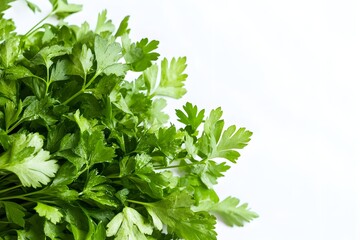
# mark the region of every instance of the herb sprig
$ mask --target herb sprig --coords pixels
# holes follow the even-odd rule
[[[213,188],[217,181],[230,167],[229,162],[235,163],[240,155],[238,151],[249,143],[252,132],[232,125],[226,129],[220,107],[207,114],[189,102],[175,113],[183,127],[178,128],[168,122],[168,117],[163,111],[166,105],[165,97],[180,99],[186,92],[183,82],[187,79],[185,57],[158,60],[160,56],[156,51],[159,42],[145,38],[135,42],[130,39],[129,16],[124,18],[117,30],[104,11],[99,14],[95,31],[86,22],[79,26],[62,22],[56,26],[45,22],[49,17],[62,19],[81,10],[81,6],[69,3],[65,0],[50,0],[53,9],[46,17],[24,34],[17,34],[14,21],[4,18],[4,12],[14,0],[0,0],[0,239],[73,239],[78,240],[89,239],[187,239],[191,240],[216,239],[215,225],[218,218],[230,226],[242,226],[258,216],[245,204],[241,204],[237,198],[229,197],[221,201]],[[128,72],[137,72],[139,76],[134,81],[127,78]],[[26,4],[35,12],[41,9],[28,0]]]

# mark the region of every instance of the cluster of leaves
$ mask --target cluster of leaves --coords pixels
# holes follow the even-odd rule
[[[235,198],[229,197],[221,202],[212,187],[229,167],[228,162],[235,163],[239,156],[238,150],[247,145],[251,136],[251,131],[233,126],[224,129],[221,108],[213,110],[206,118],[204,111],[189,103],[176,112],[179,122],[185,126],[179,129],[168,123],[168,117],[163,111],[167,101],[162,97],[180,98],[186,93],[184,88],[186,57],[161,60],[160,67],[156,64],[159,54],[155,52],[159,42],[145,39],[133,43],[129,37],[128,17],[124,18],[117,30],[104,11],[99,14],[95,30],[91,30],[86,22],[79,26],[67,24],[63,21],[57,25],[43,23],[46,17],[25,34],[16,34],[13,20],[4,18],[4,12],[13,0],[0,0],[0,239],[76,239],[129,239],[133,240],[152,239],[216,239],[215,225],[218,218],[230,226],[240,226],[258,216]],[[53,9],[47,17],[63,18],[81,10],[81,6],[69,3],[65,0],[50,0]],[[28,7],[36,12],[40,8],[27,0]],[[132,81],[126,78],[129,71],[137,74]]]

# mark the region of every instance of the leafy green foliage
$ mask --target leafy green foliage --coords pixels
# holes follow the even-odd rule
[[[182,74],[186,67],[186,57],[175,59],[174,57],[169,64],[166,58],[161,62],[161,76],[159,84],[157,86],[158,67],[156,64],[148,68],[144,73],[144,77],[149,93],[155,95],[172,97],[177,99],[182,97],[186,92],[183,82],[187,79],[187,74]]]
[[[34,208],[39,215],[40,216],[44,217],[48,220],[54,224],[56,224],[62,219],[63,215],[59,209],[60,208],[50,206],[42,203],[40,202],[38,202],[36,207]]]
[[[128,239],[134,239],[145,240],[147,239],[146,235],[151,235],[152,231],[152,228],[150,224],[145,222],[144,217],[134,209],[129,207],[125,207],[122,211],[115,216],[107,225],[107,230],[106,234],[108,237],[115,236],[115,240]]]
[[[50,182],[50,178],[55,176],[58,169],[58,166],[55,160],[49,160],[50,156],[49,152],[42,149],[43,141],[39,134],[35,133],[36,134],[14,134],[9,137],[9,149],[2,153],[0,157],[0,169],[6,170],[15,173],[19,178],[23,186],[30,187],[41,187],[42,184],[46,184]]]
[[[125,17],[115,32],[115,27],[104,11],[99,14],[94,30],[85,22],[81,26],[69,25],[63,21],[58,25],[44,23],[46,17],[23,35],[16,35],[14,21],[4,18],[4,11],[8,9],[12,0],[0,0],[0,239],[66,239],[75,240],[110,239],[189,239],[193,240],[216,239],[215,224],[218,219],[230,226],[242,226],[258,216],[244,204],[239,205],[239,199],[229,197],[220,202],[213,187],[240,155],[238,151],[247,145],[252,133],[244,128],[225,127],[221,109],[215,109],[205,116],[205,110],[187,102],[182,109],[176,110],[178,121],[183,127],[168,123],[169,116],[165,113],[166,97],[181,98],[186,92],[184,85],[186,78],[186,57],[162,59],[159,66],[156,62],[160,55],[156,52],[159,42],[145,38],[134,42],[130,39],[129,16]],[[81,10],[81,6],[69,3],[65,0],[50,0],[53,9],[47,16],[62,19]],[[31,1],[25,0],[25,4],[34,12],[41,10]],[[127,74],[135,71],[138,77],[134,80],[128,79]]]
[[[167,225],[170,233],[175,233],[179,237],[186,239],[216,239],[216,234],[214,231],[214,227],[215,219],[206,212],[194,212],[190,209],[193,204],[192,197],[188,193],[184,192],[175,192],[160,201],[152,203],[146,203],[145,205],[154,222],[160,229],[160,221]]]
[[[212,206],[209,210],[214,213],[220,216],[224,223],[230,226],[236,225],[239,226],[243,226],[245,222],[249,222],[258,216],[257,214],[253,212],[248,209],[248,204],[245,203],[239,206],[238,205],[240,201],[237,199],[233,197],[227,197],[226,199]]]
[[[50,0],[51,3],[53,7],[53,14],[59,18],[60,19],[62,19],[74,13],[81,11],[82,7],[81,5],[74,4],[70,4],[66,1],[68,0]]]

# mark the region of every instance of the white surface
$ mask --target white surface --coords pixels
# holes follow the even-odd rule
[[[125,15],[130,15],[131,38],[135,40],[145,37],[160,40],[160,53],[165,57],[188,56],[188,94],[180,101],[172,103],[168,108],[179,107],[187,101],[209,110],[218,106],[223,106],[225,122],[246,127],[254,132],[253,139],[237,163],[220,182],[218,188],[223,199],[228,195],[235,196],[248,203],[261,217],[242,228],[218,227],[220,240],[242,239],[247,240],[360,240],[360,190],[359,186],[360,154],[360,96],[359,92],[360,40],[360,2],[347,0],[338,1],[312,0],[295,1],[283,0],[266,1],[262,0],[224,0],[220,1],[202,0],[163,1],[155,0],[122,1],[118,0],[83,0],[78,2],[85,3],[83,12],[70,18],[70,22],[81,22],[85,19],[94,26],[99,11],[107,7],[109,16],[117,25]],[[23,18],[19,22],[21,29],[25,29],[32,24],[31,15],[23,12]]]

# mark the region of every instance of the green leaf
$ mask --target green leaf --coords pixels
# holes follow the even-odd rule
[[[34,76],[31,71],[27,68],[23,66],[19,65],[20,66],[13,66],[9,68],[7,68],[5,72],[6,74],[6,78],[10,80],[16,80],[28,77],[32,77]]]
[[[217,158],[215,157],[225,158],[233,162],[241,155],[236,151],[232,149],[241,149],[245,147],[250,140],[251,135],[252,137],[252,132],[249,131],[244,128],[239,128],[236,132],[236,126],[232,125],[224,131],[219,142],[218,143],[215,153],[214,151],[211,157],[212,158]]]
[[[72,60],[73,64],[71,68],[71,74],[73,75],[77,75],[81,76],[85,80],[87,75],[90,71],[93,64],[93,59],[94,57],[90,48],[87,47],[86,44],[83,44],[81,49],[77,48],[74,48],[72,54]]]
[[[19,178],[23,186],[37,188],[50,182],[52,177],[54,177],[59,167],[55,160],[50,160],[50,156],[49,152],[42,149],[43,143],[43,138],[37,133],[32,134],[15,134],[10,136],[10,148],[0,156],[0,169],[7,170],[16,174]]]
[[[156,61],[160,55],[153,51],[158,48],[159,42],[154,40],[150,41],[146,38],[142,39],[142,40],[136,43],[131,43],[128,34],[124,33],[121,38],[123,46],[124,56],[126,63],[130,64],[133,71],[138,72],[143,71],[152,65],[152,61]]]
[[[115,157],[115,153],[114,148],[106,146],[104,135],[102,131],[98,130],[96,130],[91,133],[87,132],[84,132],[80,140],[80,144],[76,151],[81,153],[83,149],[85,154],[81,156],[85,156],[88,161],[90,166],[95,164],[97,163],[112,162],[114,157]]]
[[[175,59],[174,57],[169,64],[166,58],[161,62],[161,76],[159,85],[154,92],[155,95],[172,97],[177,99],[182,97],[186,92],[184,86],[184,82],[188,75],[183,73],[186,67],[186,57]],[[158,75],[154,73],[150,75],[152,76]],[[156,80],[154,79],[148,80],[152,82]],[[155,67],[152,71],[156,71]],[[152,83],[150,83],[150,85],[155,85]]]
[[[130,33],[130,29],[128,27],[128,23],[130,16],[126,16],[121,22],[117,31],[115,35],[115,37],[120,37],[124,35],[124,34],[128,34]]]
[[[184,239],[203,240],[203,239],[216,240],[216,236],[217,234],[215,230],[216,219],[208,213],[206,212],[200,212],[195,214],[194,215],[194,216],[189,219],[184,221],[179,224],[175,226],[177,227],[173,230],[177,233],[176,234],[180,236]]]
[[[67,76],[68,72],[68,62],[65,60],[60,60],[58,61],[57,61],[55,66],[52,68],[51,73],[50,81],[60,81],[67,80],[70,78]]]
[[[15,103],[11,101],[7,101],[5,105],[4,114],[5,112],[5,126],[7,130],[15,123],[18,121],[19,121],[19,117],[21,113],[22,109],[22,104],[21,99],[18,104],[15,104]]]
[[[16,81],[10,81],[5,79],[1,81],[0,82],[0,105],[5,105],[6,102],[10,100],[11,101],[15,103],[18,101],[18,85]]]
[[[109,75],[113,74],[117,76],[125,76],[126,71],[130,68],[127,65],[119,63],[116,64],[110,65],[103,70],[104,74]]]
[[[165,113],[163,111],[167,104],[165,99],[161,98],[159,98],[154,100],[152,106],[149,110],[148,112],[149,118],[148,116],[148,121],[150,125],[149,128],[154,131],[158,129],[166,123],[168,122],[169,118],[169,116]]]
[[[34,13],[39,12],[41,12],[41,9],[35,4],[28,0],[25,0],[27,4],[27,5]]]
[[[148,240],[147,235],[152,235],[152,228],[150,224],[146,222],[144,217],[138,212],[134,209],[129,207],[125,207],[122,212],[118,213],[107,225],[107,229],[106,233],[107,237],[115,236],[115,240],[129,239],[144,240]]]
[[[97,66],[97,73],[99,74],[103,72],[108,75],[110,74],[114,74],[118,76],[122,76],[127,68],[117,61],[121,58],[121,48],[120,44],[105,39],[97,35],[95,38],[94,49],[96,58]]]
[[[3,12],[8,9],[10,8],[10,3],[16,1],[14,0],[0,0],[0,15],[1,19],[3,16]]]
[[[60,167],[51,185],[54,186],[66,185],[70,185],[76,178],[77,174],[77,172],[74,165],[68,162],[66,162]]]
[[[0,68],[6,68],[4,69],[11,67],[17,59],[19,52],[19,46],[20,42],[19,38],[17,38],[13,37],[13,38],[6,39],[3,43],[0,44]]]
[[[104,32],[107,32],[111,33],[114,31],[115,27],[112,23],[112,21],[107,19],[107,12],[108,11],[104,10],[102,12],[98,14],[97,24],[96,25],[95,32],[96,34],[100,34]]]
[[[14,223],[22,227],[26,226],[25,225],[25,219],[24,221],[25,213],[26,209],[22,206],[14,202],[2,201],[0,204],[2,204],[4,205],[7,218],[9,221]]]
[[[67,228],[72,234],[74,236],[72,236],[74,240],[82,240],[86,239],[87,236],[89,231],[89,216],[87,216],[84,212],[82,208],[68,204],[63,206],[64,214],[65,218],[63,219],[68,223]]]
[[[149,207],[148,209],[147,207],[147,210],[152,219],[154,227],[159,230],[161,231],[162,230],[164,226],[163,227],[163,223],[156,213],[152,210],[153,209]]]
[[[93,129],[91,133],[86,129],[81,132],[80,138],[81,139],[77,140],[75,135],[70,134],[65,136],[64,137],[60,144],[60,151],[55,155],[60,156],[65,158],[76,166],[77,171],[79,171],[86,165],[87,169],[88,168],[98,163],[112,162],[115,155],[115,151],[113,147],[108,147],[105,141],[104,133],[98,129]]]
[[[48,220],[54,224],[57,224],[63,217],[64,216],[58,207],[54,207],[40,202],[37,202],[37,206],[33,209],[40,215],[38,216],[44,217]]]
[[[205,110],[203,109],[198,112],[198,109],[196,105],[192,105],[191,103],[187,102],[183,107],[183,108],[185,112],[184,112],[180,110],[176,110],[176,114],[178,118],[178,121],[186,125],[189,134],[194,134],[204,119]]]
[[[9,19],[7,19],[0,17],[0,42],[6,39],[8,39],[12,36],[15,35],[13,31],[16,29],[15,24],[13,20]],[[0,12],[0,16],[2,15]],[[1,3],[0,5],[1,7]]]
[[[210,160],[204,160],[200,163],[202,164],[197,164],[192,168],[192,172],[197,174],[199,175],[201,180],[208,188],[212,188],[213,186],[217,184],[217,179],[220,177],[224,176],[222,173],[228,170],[230,167],[224,163],[225,162],[219,164],[214,161]]]
[[[184,239],[193,239],[197,240],[208,239],[216,240],[216,235],[214,228],[216,222],[214,218],[204,212],[196,213],[191,210],[191,206],[192,206],[194,202],[189,194],[183,191],[184,192],[175,192],[170,195],[164,199],[160,201],[152,203],[146,203],[144,204],[149,213],[154,220],[154,217],[160,219],[162,223],[168,226],[168,233],[174,232],[180,237]],[[156,223],[159,228],[160,224]]]
[[[236,126],[232,125],[223,132],[224,122],[221,118],[222,114],[222,110],[219,108],[216,109],[211,111],[209,117],[205,120],[204,127],[204,133],[199,140],[199,148],[209,159],[218,158],[224,158],[230,161],[235,163],[240,156],[240,154],[237,150],[244,148],[248,143],[251,139],[252,133],[244,128],[240,128],[236,131]]]
[[[244,226],[244,222],[249,222],[255,218],[259,217],[258,216],[255,212],[253,212],[248,208],[248,204],[245,203],[239,206],[238,206],[240,202],[237,198],[231,197],[227,197],[227,198],[223,200],[223,201],[213,205],[209,209],[212,213],[216,214],[224,223],[230,226],[234,226],[235,225],[240,226]]]
[[[148,95],[153,95],[155,91],[158,84],[158,66],[159,65],[155,64],[153,65],[152,65],[144,71],[143,76],[145,83],[146,86],[148,91]]]
[[[56,123],[57,119],[51,113],[51,107],[55,104],[56,100],[49,98],[44,98],[40,100],[39,100],[32,96],[33,97],[29,97],[24,100],[24,106],[28,105],[25,109],[21,118],[21,121],[33,121],[39,119],[43,120],[46,125],[50,126]]]
[[[120,93],[114,88],[118,88],[118,86],[122,80],[122,78],[120,77],[116,77],[112,75],[110,76],[103,76],[96,85],[97,86],[93,89],[88,89],[87,91],[93,93],[96,98],[100,99],[104,99],[104,98],[108,99],[113,90],[114,90],[113,94]],[[114,96],[115,98],[118,96]]]
[[[52,59],[55,57],[57,57],[65,55],[70,53],[71,52],[71,48],[58,45],[54,45],[50,46],[47,46],[41,49],[35,56],[32,61],[33,61],[34,64],[39,65],[44,65],[49,69],[50,67],[53,63]]]
[[[84,133],[86,131],[91,131],[93,126],[92,126],[91,122],[82,115],[80,115],[80,111],[78,109],[73,116],[73,118],[78,125],[81,133]]]
[[[53,7],[53,14],[55,14],[59,19],[63,19],[68,16],[74,13],[78,12],[82,10],[82,5],[74,4],[70,4],[66,1],[68,0],[50,0],[51,3]]]
[[[72,236],[68,236],[70,235],[64,233],[65,229],[65,227],[63,227],[59,224],[56,225],[49,221],[45,221],[44,226],[44,230],[45,236],[49,237],[52,240],[68,239]]]
[[[102,205],[104,205],[112,207],[118,207],[118,204],[114,196],[115,190],[108,182],[109,179],[104,176],[98,175],[97,170],[94,170],[89,173],[87,182],[86,183],[82,193],[83,193],[84,198],[90,199]]]
[[[164,128],[164,127],[159,129],[157,138],[156,147],[165,155],[171,158],[174,158],[175,156],[180,150],[178,146],[181,144],[181,139],[178,134],[176,129],[173,125],[168,128]]]
[[[16,239],[21,240],[26,240],[41,239],[45,239],[44,230],[44,221],[38,215],[34,214],[28,219],[27,220],[26,224],[26,228],[21,230],[16,230],[18,238]]]

